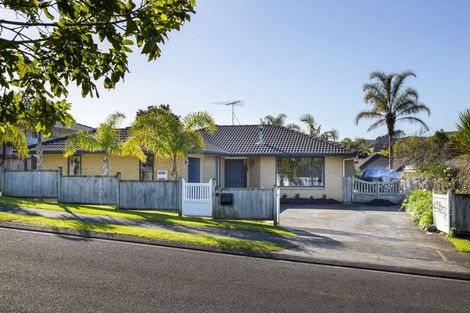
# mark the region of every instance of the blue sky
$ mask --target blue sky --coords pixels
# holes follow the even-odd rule
[[[130,58],[130,71],[125,81],[109,92],[101,88],[100,99],[82,99],[76,90],[72,90],[69,99],[72,103],[72,112],[79,122],[95,126],[110,113],[119,110],[127,115],[126,125],[132,121],[137,110],[153,104],[168,103],[180,115],[199,110],[208,110],[219,124],[231,124],[230,108],[209,104],[216,101],[231,100],[245,100],[246,106],[237,109],[237,116],[242,124],[257,124],[260,117],[270,114],[287,113],[289,122],[297,122],[300,114],[311,113],[324,129],[338,128],[341,137],[363,137],[372,138],[385,133],[385,129],[367,132],[369,122],[365,121],[356,126],[353,119],[357,112],[368,108],[362,99],[362,85],[367,82],[369,73],[375,70],[394,72],[411,69],[419,76],[407,83],[418,90],[421,100],[432,109],[432,117],[423,116],[432,131],[439,129],[454,130],[458,112],[470,106],[470,1],[461,0],[445,1],[419,0],[399,1],[346,1],[216,0],[197,0],[197,12],[181,31],[172,33],[166,45],[162,47],[162,58],[148,64],[145,57],[135,53]],[[419,132],[417,125],[403,125],[402,129],[411,134]]]

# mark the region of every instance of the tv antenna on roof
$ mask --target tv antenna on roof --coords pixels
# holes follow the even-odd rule
[[[232,124],[233,126],[236,118],[237,121],[239,125],[240,123],[235,113],[235,106],[244,106],[245,104],[245,102],[240,100],[237,100],[233,101],[223,101],[211,103],[214,104],[219,105],[232,106]]]

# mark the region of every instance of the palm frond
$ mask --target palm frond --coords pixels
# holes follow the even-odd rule
[[[11,143],[16,150],[19,157],[23,159],[27,157],[28,153],[27,140],[25,135],[22,130],[13,125],[8,123],[0,125],[0,143]]]
[[[365,119],[383,119],[384,117],[383,113],[372,111],[362,111],[357,114],[355,118],[356,125],[358,124],[360,120]]]
[[[375,129],[381,126],[382,126],[386,125],[386,119],[381,119],[377,121],[372,124],[367,130],[368,131],[374,130]]]
[[[404,71],[396,75],[393,84],[391,94],[391,101],[393,102],[396,97],[399,93],[405,81],[408,77],[416,77],[416,75],[413,71],[409,70],[408,71]]]
[[[420,119],[416,117],[410,116],[404,116],[406,117],[402,117],[395,120],[398,122],[399,121],[408,121],[408,122],[420,124],[426,131],[429,131],[429,128],[425,122]]]

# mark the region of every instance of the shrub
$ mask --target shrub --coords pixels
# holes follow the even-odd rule
[[[428,191],[422,190],[416,190],[411,192],[409,196],[404,200],[402,205],[409,214],[411,215],[413,222],[417,223],[420,228],[425,229],[429,225],[433,224],[432,201],[432,193]]]

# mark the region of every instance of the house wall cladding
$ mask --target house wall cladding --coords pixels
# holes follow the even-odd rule
[[[3,194],[7,196],[20,197],[49,198],[56,198],[58,193],[58,180],[59,176],[58,171],[49,171],[45,170],[37,171],[10,171],[8,170],[3,173]]]
[[[58,198],[60,202],[71,203],[96,204],[117,204],[119,189],[119,178],[110,176],[62,176],[60,182],[60,193]]]
[[[119,200],[118,207],[122,209],[149,209],[172,210],[178,209],[179,205],[179,187],[178,182],[172,181],[120,181],[119,186]]]

